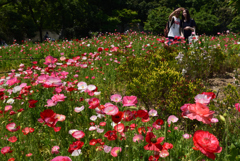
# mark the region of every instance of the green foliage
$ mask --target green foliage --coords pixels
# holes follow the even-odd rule
[[[193,79],[198,78],[206,80],[208,78],[213,76],[213,74],[222,74],[226,72],[227,71],[234,71],[232,70],[239,66],[238,62],[240,62],[240,59],[238,55],[232,55],[225,53],[219,48],[213,48],[209,50],[197,49],[195,49],[187,51],[181,59],[179,59],[180,71],[185,70],[187,75],[189,79]]]
[[[167,22],[168,20],[168,18],[172,10],[168,8],[164,7],[161,6],[161,7],[156,8],[149,11],[148,18],[146,22],[145,23],[144,29],[158,34],[161,33],[163,33],[164,30]]]
[[[193,17],[195,21],[197,26],[196,31],[199,34],[203,34],[203,33],[207,34],[211,34],[213,31],[215,27],[219,25],[217,16],[213,15],[208,11],[208,12],[203,10],[201,10],[199,11],[195,13],[194,13]]]
[[[194,98],[196,95],[206,91],[206,89],[202,83],[202,81],[200,80],[193,80],[189,81],[182,77],[181,78],[179,81],[174,82],[169,91],[170,92],[164,93],[165,101],[161,102],[160,106],[165,106],[165,111],[166,109],[167,113],[177,115],[180,117],[180,107],[187,103],[192,103],[194,102]]]
[[[232,31],[236,33],[236,32],[240,32],[239,25],[240,27],[240,16],[238,15],[232,19],[232,21],[228,26],[228,28],[232,30]]]
[[[196,95],[200,92],[204,91],[203,85],[202,85],[200,80],[194,81],[188,81],[183,78],[182,74],[176,70],[177,64],[175,58],[177,54],[177,51],[169,52],[172,48],[166,47],[166,48],[152,52],[148,54],[136,57],[131,57],[127,59],[127,62],[119,66],[119,70],[120,72],[118,77],[123,81],[127,81],[127,95],[135,95],[145,104],[147,108],[157,107],[164,110],[169,114],[178,114],[181,106],[185,103],[193,100]]]

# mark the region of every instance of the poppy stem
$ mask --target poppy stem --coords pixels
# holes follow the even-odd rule
[[[164,136],[165,141],[167,138],[167,122],[165,120],[165,123]]]

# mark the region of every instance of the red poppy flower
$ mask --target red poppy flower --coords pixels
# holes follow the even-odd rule
[[[8,138],[8,142],[9,141],[13,143],[17,141],[17,137],[15,136]]]
[[[37,107],[35,105],[35,103],[36,103],[39,101],[31,99],[27,102],[29,102],[29,108]]]
[[[55,112],[54,114],[54,111],[50,109],[48,109],[44,110],[44,111],[40,113],[40,116],[47,126],[48,125],[50,127],[55,127],[56,124],[58,120],[58,118],[55,118],[56,114]]]
[[[148,119],[149,117],[148,112],[143,110],[138,110],[137,112],[137,116],[144,119]]]
[[[117,138],[117,134],[116,136],[117,131],[113,130],[113,131],[110,130],[106,132],[104,136],[105,138],[106,136],[109,141],[116,140]]]
[[[124,120],[122,121],[127,121],[128,122],[132,120],[133,120],[134,116],[134,115],[130,110],[126,110],[125,112],[124,110],[124,114],[122,119]]]
[[[100,102],[98,98],[91,98],[88,102],[88,104],[91,106],[88,108],[93,109],[97,108],[100,104]]]
[[[139,127],[138,130],[139,134],[143,133],[141,132],[146,133],[145,127]]]
[[[120,133],[124,131],[125,128],[123,123],[121,123],[116,125],[115,124],[114,128],[117,132],[121,132]]]
[[[155,122],[156,124],[160,126],[164,124],[164,121],[161,119],[157,119]]]
[[[214,160],[216,156],[215,157],[214,153],[220,153],[222,151],[222,147],[219,146],[219,142],[217,138],[212,134],[207,131],[205,131],[199,130],[195,132],[193,138],[194,146],[199,150],[205,155],[209,158],[213,159]]]
[[[161,151],[163,148],[161,144],[160,144],[164,139],[164,137],[156,138],[156,136],[152,133],[154,132],[147,132],[146,139],[145,137],[146,142],[150,143],[145,146],[144,147],[145,150],[157,151]]]
[[[216,97],[215,93],[211,92],[202,92],[202,94],[207,95],[208,98],[211,97],[211,99],[215,99]]]
[[[163,146],[164,149],[168,150],[173,148],[173,144],[165,142],[162,146]]]
[[[124,113],[120,111],[115,115],[112,115],[112,121],[116,123],[120,122],[122,120]]]
[[[2,97],[4,94],[5,93],[1,91],[0,93],[0,97]]]
[[[89,144],[92,145],[96,145],[98,143],[97,139],[93,139],[91,140],[90,140]]]
[[[55,132],[59,132],[61,129],[61,127],[55,127],[53,128]]]
[[[71,153],[75,150],[81,149],[84,144],[84,142],[78,141],[74,142],[72,143],[74,144],[70,144],[70,146],[68,150],[69,153]]]
[[[102,46],[101,48],[100,46],[98,49],[98,52],[102,52],[103,50]]]

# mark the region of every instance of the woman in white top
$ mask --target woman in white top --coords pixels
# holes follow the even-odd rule
[[[175,36],[176,36],[180,37],[181,35],[180,20],[179,15],[180,17],[180,12],[186,9],[182,8],[175,8],[173,12],[170,14],[169,19],[169,26],[170,30],[169,28],[168,39],[168,45],[170,45],[172,41],[176,41]]]

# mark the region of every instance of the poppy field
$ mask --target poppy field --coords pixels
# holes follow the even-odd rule
[[[211,160],[224,161],[240,160],[240,123],[239,119],[240,111],[240,93],[238,79],[238,75],[240,64],[240,35],[233,33],[220,33],[216,36],[208,36],[202,35],[192,44],[186,45],[184,40],[180,38],[169,47],[165,38],[147,33],[139,33],[130,31],[124,34],[116,33],[110,33],[100,34],[96,37],[52,42],[36,43],[29,41],[23,41],[21,45],[14,41],[12,45],[0,47],[0,146],[1,152],[0,157],[2,161],[80,161],[100,161],[111,160],[126,161],[187,160],[196,161]],[[210,90],[208,79],[220,76],[225,76],[227,72],[234,73],[234,83],[223,88],[224,97],[218,98],[219,91]]]

